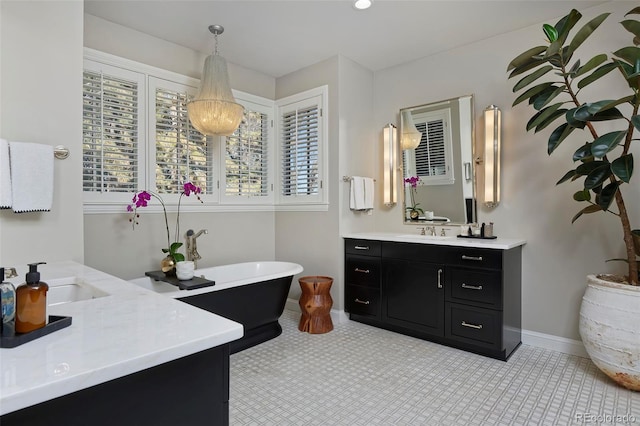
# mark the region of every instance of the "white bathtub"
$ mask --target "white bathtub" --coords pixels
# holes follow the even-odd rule
[[[194,274],[214,281],[216,285],[192,290],[180,290],[176,286],[147,277],[130,280],[136,285],[184,302],[241,323],[244,327],[244,335],[242,339],[230,343],[230,352],[234,353],[279,336],[282,330],[278,320],[284,309],[293,276],[304,271],[301,265],[288,262],[266,261],[262,262],[249,262],[197,269]]]

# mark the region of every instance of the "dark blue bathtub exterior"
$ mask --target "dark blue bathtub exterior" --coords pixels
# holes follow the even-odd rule
[[[177,299],[181,301],[243,324],[244,328],[244,336],[240,339],[229,343],[232,354],[254,346],[279,336],[282,332],[282,328],[278,321],[283,312],[289,292],[293,276],[290,276],[259,282]]]

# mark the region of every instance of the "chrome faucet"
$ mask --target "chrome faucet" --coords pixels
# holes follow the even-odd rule
[[[203,229],[195,233],[191,228],[185,233],[186,245],[186,259],[189,261],[194,261],[194,265],[197,269],[197,260],[202,259],[201,255],[197,252],[197,238],[204,233],[204,234],[208,234],[208,229]]]

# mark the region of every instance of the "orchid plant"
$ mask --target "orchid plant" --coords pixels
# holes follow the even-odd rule
[[[127,206],[127,211],[132,214],[129,220],[132,224],[132,228],[139,224],[138,220],[140,216],[138,212],[138,208],[147,207],[149,201],[153,198],[157,199],[160,203],[163,209],[167,238],[167,248],[163,248],[162,252],[167,254],[174,262],[184,261],[185,259],[183,254],[177,251],[183,244],[179,241],[179,225],[181,201],[183,196],[189,196],[192,194],[202,203],[200,196],[201,188],[190,182],[183,184],[183,189],[180,195],[178,204],[174,239],[171,243],[166,206],[164,201],[160,195],[152,191],[144,190],[133,195],[132,203]]]
[[[409,184],[410,187],[409,190],[411,201],[412,206],[407,206],[405,210],[409,212],[410,218],[414,219],[418,218],[420,214],[424,214],[424,210],[419,207],[419,203],[416,203],[415,201],[417,186],[420,180],[419,176],[412,176],[404,179],[405,184]]]

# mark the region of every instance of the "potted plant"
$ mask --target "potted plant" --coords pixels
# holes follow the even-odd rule
[[[580,333],[586,349],[594,363],[609,376],[627,388],[640,390],[640,334],[636,332],[640,318],[640,293],[637,257],[640,253],[640,229],[632,229],[623,194],[624,188],[632,184],[633,163],[632,144],[637,144],[633,137],[635,130],[640,130],[640,47],[626,46],[612,53],[611,59],[607,54],[599,54],[584,62],[574,57],[576,50],[591,36],[607,17],[608,13],[601,14],[584,24],[570,39],[569,35],[582,17],[578,11],[573,10],[554,25],[544,24],[543,31],[548,43],[527,50],[512,60],[508,67],[509,78],[519,77],[512,91],[524,91],[514,100],[513,107],[526,100],[536,111],[527,124],[527,131],[538,132],[555,123],[548,140],[547,148],[550,155],[574,132],[582,131],[572,158],[576,166],[559,179],[558,184],[573,181],[582,181],[581,189],[573,193],[573,200],[586,205],[573,216],[572,223],[584,215],[600,213],[613,214],[619,218],[625,250],[625,258],[617,259],[627,263],[627,274],[623,276],[601,275],[587,277],[588,285],[582,302],[580,316]],[[629,89],[629,94],[618,99],[608,99],[585,102],[581,99],[581,89],[595,83],[610,84],[601,79],[612,72],[618,75]],[[634,43],[640,40],[640,21],[628,19],[621,22],[622,26],[632,34]],[[639,7],[630,11],[627,15],[640,13]],[[603,132],[602,127],[617,130]]]
[[[420,203],[416,203],[415,201],[417,186],[420,180],[418,176],[413,176],[404,179],[405,184],[409,184],[409,190],[411,202],[411,206],[407,206],[405,209],[408,214],[410,220],[417,220],[421,217],[419,216],[424,214],[424,210],[422,208],[418,207]]]

